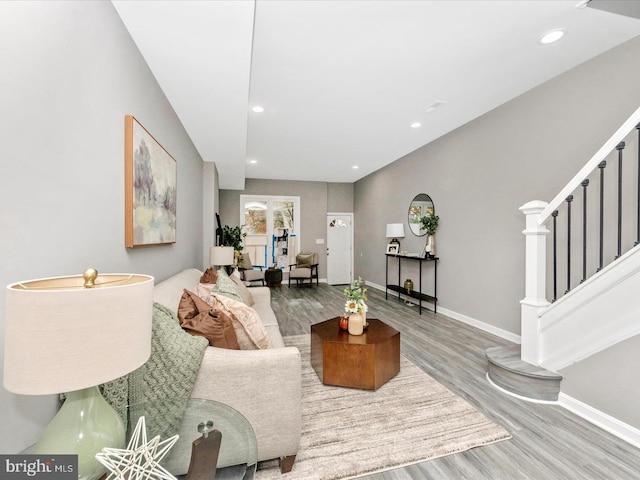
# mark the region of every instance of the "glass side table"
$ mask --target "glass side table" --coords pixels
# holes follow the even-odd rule
[[[195,440],[202,436],[203,427],[209,423],[209,430],[219,430],[222,436],[218,458],[215,471],[215,480],[253,480],[257,466],[257,443],[255,433],[247,419],[240,412],[225,404],[210,400],[189,398],[180,426],[179,439],[162,461],[161,464],[180,479],[186,478],[191,459],[192,445]],[[144,415],[148,420],[150,411],[157,412],[161,411],[160,403],[173,404],[179,403],[174,398],[155,402],[147,402],[128,406],[131,421],[135,423],[140,415]],[[33,454],[33,445],[19,453],[24,454]],[[147,432],[150,441],[152,432]]]
[[[222,435],[215,473],[215,480],[253,480],[257,465],[257,443],[255,433],[247,419],[238,411],[227,405],[216,401],[190,398],[187,404],[178,434],[179,439],[162,462],[163,466],[173,473],[184,474],[189,470],[193,441],[202,436],[203,427],[220,431]],[[142,404],[136,405],[129,405],[130,415],[130,420],[144,414],[148,417],[149,413],[146,411],[150,404]]]

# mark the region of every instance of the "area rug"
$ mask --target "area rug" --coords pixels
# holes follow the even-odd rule
[[[285,337],[285,344],[300,349],[302,360],[302,431],[301,444],[292,471],[282,476],[275,462],[259,464],[256,480],[327,480],[346,479],[416,463],[486,445],[511,438],[505,429],[489,420],[465,401],[441,385],[406,358],[401,356],[401,372],[376,391],[324,386],[310,364],[310,335]]]

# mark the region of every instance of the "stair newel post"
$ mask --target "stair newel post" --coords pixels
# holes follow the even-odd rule
[[[552,213],[553,223],[553,239],[552,243],[553,255],[553,296],[552,303],[557,300],[557,224],[558,210],[554,210]]]
[[[621,142],[615,147],[618,152],[618,200],[617,233],[618,234],[617,241],[617,254],[615,258],[619,258],[622,254],[621,249],[622,251],[622,167],[623,151],[625,147],[625,142]]]
[[[603,258],[604,216],[604,170],[606,167],[606,161],[603,161],[598,164],[598,168],[600,169],[600,191],[599,206],[600,210],[599,215],[599,263],[597,271],[600,271],[603,267]]]
[[[523,232],[525,236],[525,297],[521,302],[521,356],[522,360],[533,365],[540,365],[541,357],[541,350],[539,340],[539,311],[549,305],[546,296],[546,237],[549,231],[544,224],[540,224],[540,214],[548,204],[542,201],[532,201],[519,208],[525,216],[526,226]]]
[[[573,199],[573,195],[569,195],[566,199],[567,205],[567,286],[565,294],[571,290],[571,206]]]
[[[587,188],[589,184],[589,180],[585,179],[581,184],[583,188],[583,250],[582,267],[583,273],[581,283],[586,280],[587,260]]]

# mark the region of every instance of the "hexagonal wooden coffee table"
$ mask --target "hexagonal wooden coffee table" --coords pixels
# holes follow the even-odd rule
[[[311,326],[311,363],[323,384],[372,390],[376,390],[396,375],[400,369],[400,333],[396,330],[377,319],[367,319],[368,326],[362,335],[354,336],[339,328],[339,317],[331,319]]]

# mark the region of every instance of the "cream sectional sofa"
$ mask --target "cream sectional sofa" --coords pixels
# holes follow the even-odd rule
[[[296,348],[285,346],[275,315],[270,304],[270,291],[268,287],[252,287],[250,291],[254,300],[253,308],[257,311],[270,339],[272,348],[261,350],[231,350],[207,346],[204,355],[191,397],[212,400],[231,406],[242,414],[251,424],[256,434],[258,454],[258,461],[280,459],[281,470],[285,472],[291,469],[299,446],[301,430],[301,370],[300,353]],[[203,272],[196,269],[187,269],[157,284],[154,289],[154,301],[176,312],[184,288],[193,291]],[[188,466],[190,458],[190,443],[183,442],[182,452],[172,452],[172,457],[179,455],[181,464]],[[193,439],[199,436],[194,430]],[[183,436],[184,427],[181,431],[181,440]],[[176,470],[175,474],[185,473]]]

